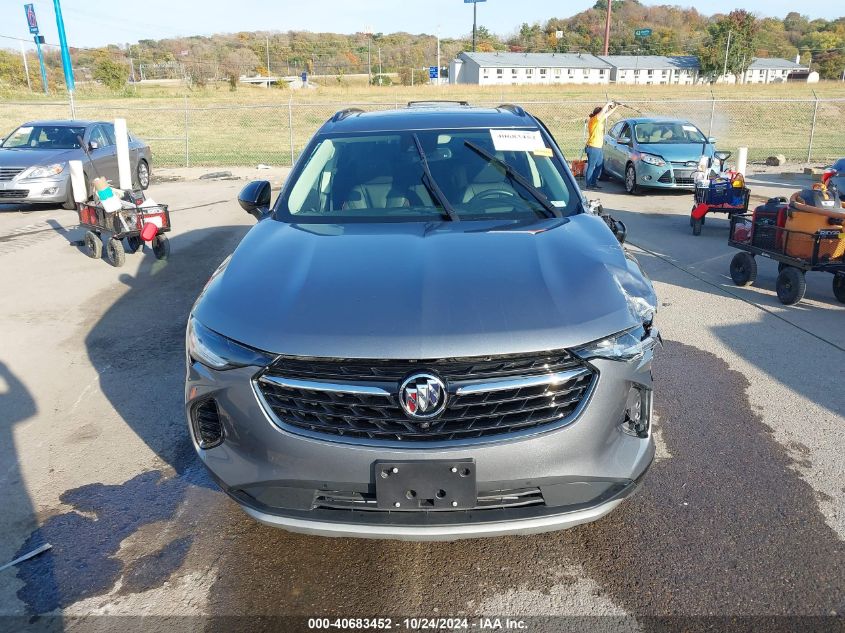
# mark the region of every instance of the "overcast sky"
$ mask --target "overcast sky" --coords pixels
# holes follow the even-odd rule
[[[111,43],[134,43],[141,39],[156,39],[183,35],[262,30],[302,30],[350,33],[370,28],[375,32],[407,31],[414,33],[433,33],[439,30],[442,36],[457,36],[470,32],[472,24],[472,6],[459,0],[280,0],[147,0],[141,2],[96,0],[61,0],[68,40],[71,46],[95,46]],[[488,0],[478,5],[478,21],[496,33],[508,35],[522,22],[542,21],[550,17],[568,17],[593,5],[595,0]],[[764,16],[784,16],[798,6],[801,12],[812,17],[836,18],[835,7],[841,0],[802,0],[712,0],[697,4],[705,13],[726,12],[738,7],[747,9]],[[0,0],[0,35],[29,38],[22,0]],[[49,0],[35,0],[37,18],[48,43],[57,43],[53,3]],[[17,42],[0,38],[0,47],[16,47]],[[644,0],[649,5],[667,3]],[[677,2],[685,6],[693,6],[688,2]]]

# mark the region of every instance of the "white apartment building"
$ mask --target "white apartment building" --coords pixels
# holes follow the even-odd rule
[[[503,52],[481,53],[469,53],[463,52],[450,62],[449,77],[450,84],[499,85],[589,84],[609,84],[612,67],[608,63],[593,55],[585,53],[517,53]]]
[[[643,56],[611,55],[599,57],[611,66],[611,82],[620,84],[659,85],[682,84],[690,85],[697,82],[699,75],[699,63],[697,58],[693,56]]]

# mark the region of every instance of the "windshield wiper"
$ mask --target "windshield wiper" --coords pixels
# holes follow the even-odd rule
[[[423,169],[423,182],[433,196],[441,205],[452,222],[461,220],[432,176],[424,150],[416,133],[413,137],[417,150],[420,156]]]
[[[467,140],[463,143],[488,161],[498,165],[517,183],[530,193],[542,206],[546,212],[550,214],[550,217],[563,217],[561,211],[550,202],[544,193],[533,185],[521,174],[517,170],[507,163],[493,154],[472,142]]]

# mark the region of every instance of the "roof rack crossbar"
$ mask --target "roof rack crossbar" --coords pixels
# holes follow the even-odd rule
[[[333,122],[337,122],[342,120],[353,114],[365,112],[361,108],[351,107],[336,112],[330,119]]]
[[[454,104],[460,106],[469,106],[469,102],[461,100],[450,100],[446,99],[440,100],[435,99],[433,100],[427,100],[409,101],[406,107],[414,107],[436,105]]]
[[[525,116],[526,114],[525,110],[520,106],[514,104],[506,103],[498,106],[498,109],[502,109],[507,110],[518,116]]]

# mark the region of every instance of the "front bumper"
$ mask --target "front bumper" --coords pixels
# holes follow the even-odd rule
[[[194,405],[211,397],[216,400],[224,430],[225,441],[213,448],[202,450],[191,432],[199,456],[220,486],[251,516],[260,522],[295,532],[331,536],[417,540],[449,540],[509,534],[529,534],[565,528],[600,519],[633,492],[655,456],[652,436],[640,438],[623,433],[621,425],[628,390],[635,384],[651,389],[651,351],[639,359],[628,363],[605,360],[592,361],[599,374],[588,402],[574,421],[563,427],[518,437],[505,436],[485,443],[427,447],[423,441],[404,448],[348,439],[307,437],[277,426],[254,393],[251,382],[258,368],[246,368],[217,372],[196,363],[189,363],[186,387],[186,413],[189,418]],[[320,503],[325,496],[350,495],[373,498],[375,491],[375,461],[457,460],[474,459],[478,497],[500,491],[535,489],[538,502],[533,505],[432,511],[340,508]]]
[[[32,180],[13,180],[0,182],[0,203],[41,204],[60,204],[66,202],[70,197],[69,192],[70,182],[67,176],[57,178],[48,178]]]
[[[653,188],[673,189],[694,190],[695,186],[693,178],[696,168],[695,166],[678,166],[668,163],[663,166],[652,165],[639,160],[636,165],[637,182],[639,186]]]

